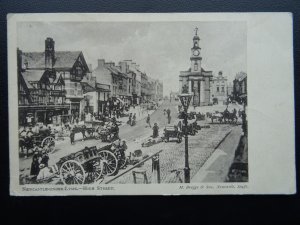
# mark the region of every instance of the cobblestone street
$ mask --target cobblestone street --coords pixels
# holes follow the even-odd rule
[[[147,147],[142,147],[142,143],[148,140],[152,133],[152,128],[146,126],[145,116],[141,115],[136,125],[132,127],[126,124],[126,118],[123,118],[123,124],[120,128],[120,138],[127,140],[128,148],[126,155],[135,150],[141,149],[144,155],[150,155],[162,150],[160,157],[161,183],[172,183],[179,182],[183,178],[184,158],[185,154],[184,149],[184,139],[180,144],[174,140],[167,143],[163,142]],[[209,128],[203,128],[194,136],[189,136],[189,160],[191,172],[191,178],[195,175],[211,155],[219,143],[233,127],[240,125],[222,124],[211,124],[209,119],[198,122],[202,126],[209,126]],[[49,165],[53,165],[58,162],[60,158],[79,151],[86,147],[96,146],[99,148],[109,144],[109,143],[93,139],[82,141],[82,135],[77,133],[75,144],[71,146],[69,136],[62,140],[56,142],[56,149],[53,153],[49,154]],[[151,115],[151,123],[158,122],[160,129],[160,136],[163,132],[163,128],[168,124],[164,112],[167,108],[171,110],[171,124],[177,124],[178,120],[177,118],[178,114],[176,109],[179,101],[165,101],[154,111],[149,111],[141,114],[147,114]],[[149,183],[157,183],[156,176],[152,174],[152,160],[148,160],[140,169],[145,169]],[[20,174],[28,175],[30,170],[31,161],[31,157],[25,159],[20,157]],[[112,183],[133,183],[133,179],[132,170],[113,181]],[[179,177],[171,170],[179,170],[182,172]],[[104,179],[103,183],[107,182],[115,177],[109,176]],[[133,167],[129,165],[127,168],[119,171],[119,174]],[[216,106],[220,109],[225,106]],[[142,182],[138,178],[136,182]],[[213,106],[210,110],[214,110]]]
[[[197,134],[194,136],[189,136],[189,158],[191,173],[191,177],[193,177],[210,156],[214,152],[215,148],[219,143],[232,128],[232,125],[226,124],[222,125],[210,125],[211,127],[206,129],[204,128]],[[161,182],[164,183],[174,183],[179,182],[179,180],[174,173],[171,173],[171,170],[184,168],[184,141],[179,144],[175,142],[171,142],[167,143],[163,142],[143,149],[146,154],[152,154],[162,149],[163,150],[160,156]],[[151,159],[144,164],[141,168],[146,170],[147,172],[148,181],[154,183],[156,182],[156,177],[152,177],[152,164]],[[111,183],[133,183],[133,178],[131,170],[130,172],[115,180]],[[108,177],[106,181],[112,178],[113,177]],[[183,179],[183,175],[181,178]]]

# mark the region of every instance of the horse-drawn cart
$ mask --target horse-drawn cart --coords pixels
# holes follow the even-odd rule
[[[34,144],[42,148],[48,153],[52,153],[55,149],[55,135],[51,133],[52,132],[48,129],[42,129],[36,134],[31,135],[33,136],[19,137],[19,147],[23,152],[26,147],[28,153],[29,148],[30,149],[32,149],[34,148]]]
[[[66,156],[60,159],[52,168],[54,173],[58,173],[62,182],[67,185],[86,184],[94,183],[101,180],[105,175],[111,175],[116,173],[118,169],[118,162],[117,158],[114,153],[109,150],[110,146],[106,146],[102,148],[98,149],[94,146],[89,148],[87,147],[84,149]]]
[[[182,140],[182,133],[177,127],[173,126],[166,126],[164,130],[164,136],[163,138],[165,142],[169,142],[170,138],[175,138],[177,139],[177,143],[180,143]]]

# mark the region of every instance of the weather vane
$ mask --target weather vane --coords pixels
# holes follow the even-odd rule
[[[198,27],[196,27],[195,30],[195,35],[197,36]]]

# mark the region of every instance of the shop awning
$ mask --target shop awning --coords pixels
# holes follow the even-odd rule
[[[81,82],[80,82],[82,86],[83,92],[84,93],[92,92],[96,90],[92,83],[89,81],[84,77]]]
[[[60,105],[21,105],[17,107],[20,109],[29,109],[33,110],[31,109],[40,110],[52,110],[65,109],[69,109],[70,107],[70,105],[68,104],[64,104]]]

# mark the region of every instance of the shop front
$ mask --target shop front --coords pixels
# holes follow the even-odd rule
[[[23,106],[19,106],[19,126],[32,126],[37,123],[42,123],[46,125],[49,124],[55,123],[57,122],[52,119],[56,120],[57,116],[63,115],[67,114],[70,106],[65,104],[63,105],[49,105]]]

